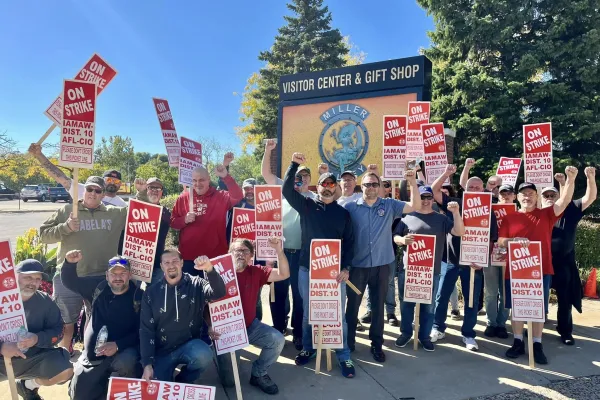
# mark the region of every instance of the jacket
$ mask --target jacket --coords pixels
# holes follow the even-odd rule
[[[314,200],[299,193],[294,190],[295,177],[299,164],[292,162],[285,175],[282,191],[284,196],[289,203],[300,215],[301,221],[302,240],[299,265],[308,268],[310,260],[310,248],[312,239],[341,239],[341,268],[350,270],[354,254],[354,234],[349,212],[336,202],[326,204],[319,200]]]
[[[214,269],[206,275],[208,279],[183,273],[181,280],[174,286],[169,285],[164,277],[160,282],[149,287],[143,297],[140,321],[140,352],[143,366],[154,365],[155,357],[168,354],[192,339],[200,337],[204,307],[207,302],[216,300],[225,296],[225,285],[220,275]]]

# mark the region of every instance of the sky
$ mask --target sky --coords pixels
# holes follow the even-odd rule
[[[98,99],[96,118],[96,138],[117,135],[132,137],[135,151],[166,153],[151,97],[166,98],[169,102],[178,134],[191,138],[214,137],[226,146],[239,151],[239,142],[234,129],[239,125],[241,94],[249,76],[263,66],[256,56],[271,47],[278,28],[285,23],[283,16],[291,14],[283,0],[244,1],[240,0],[218,1],[99,0],[41,1],[24,0],[7,2],[2,5],[3,16],[0,31],[0,131],[5,131],[17,141],[19,151],[26,151],[29,143],[37,141],[52,123],[42,113],[62,90],[63,79],[71,79],[95,51],[119,72]],[[412,0],[324,0],[333,15],[332,27],[337,28],[367,55],[366,63],[418,55],[419,48],[430,46],[426,31],[434,29],[432,19]],[[59,134],[56,128],[47,141],[57,143]]]

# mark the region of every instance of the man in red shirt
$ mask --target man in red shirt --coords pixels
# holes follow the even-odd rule
[[[180,231],[179,238],[179,249],[184,261],[183,272],[193,275],[198,275],[199,271],[194,268],[194,260],[201,255],[205,255],[211,259],[227,253],[226,221],[228,211],[244,197],[241,189],[223,165],[218,165],[215,170],[215,174],[223,180],[227,186],[229,191],[219,191],[210,185],[210,176],[206,168],[200,166],[192,171],[193,201],[193,210],[190,210],[190,194],[187,190],[180,195],[173,208],[171,219],[171,227]]]
[[[578,171],[575,167],[569,166],[565,169],[567,180],[559,198],[552,207],[544,208],[538,208],[538,190],[534,184],[525,182],[519,186],[518,200],[521,206],[520,212],[506,215],[500,228],[498,243],[500,248],[508,248],[508,241],[517,241],[526,246],[532,241],[541,241],[544,296],[547,300],[553,273],[551,245],[552,232],[554,225],[571,201],[573,196],[575,180]],[[524,322],[512,320],[514,339],[513,345],[506,353],[507,358],[517,358],[524,353],[523,330]],[[537,364],[548,364],[541,342],[543,329],[543,323],[533,323],[533,332],[529,332],[533,339],[534,359]],[[507,280],[506,293],[506,307],[511,308],[510,284]],[[509,279],[509,271],[507,267],[505,280]]]
[[[258,387],[267,394],[278,394],[278,387],[271,379],[267,373],[269,367],[276,362],[285,344],[285,339],[282,333],[274,328],[263,323],[256,318],[256,304],[263,285],[284,280],[290,277],[289,263],[283,249],[281,240],[273,237],[269,239],[269,245],[277,251],[278,263],[278,268],[274,269],[267,266],[253,265],[254,257],[254,245],[248,239],[233,239],[229,251],[233,256],[249,343],[254,346],[262,349],[259,358],[252,363],[250,384]],[[235,386],[231,361],[228,353],[217,356],[218,369],[221,380],[225,387],[231,387]],[[217,340],[220,335],[210,327],[209,334],[213,340]],[[235,351],[239,364],[240,351]]]

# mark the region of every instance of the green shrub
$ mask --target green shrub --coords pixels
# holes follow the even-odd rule
[[[577,264],[579,269],[585,271],[594,268],[600,268],[600,253],[598,250],[598,245],[600,242],[600,223],[597,223],[584,220],[579,223],[577,230],[575,247]]]
[[[166,247],[173,247],[177,248],[179,243],[179,231],[173,230],[175,229],[170,229],[166,241]],[[175,203],[179,196],[179,194],[172,194],[164,197],[160,202],[162,206],[167,208],[172,212]]]
[[[31,228],[26,231],[24,235],[17,237],[17,244],[15,254],[15,264],[27,259],[36,259],[44,266],[44,272],[48,274],[50,281],[52,278],[56,270],[57,260],[57,246],[49,250],[47,245],[41,242],[38,230],[34,228]]]

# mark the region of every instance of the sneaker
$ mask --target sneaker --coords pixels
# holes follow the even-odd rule
[[[466,346],[467,349],[473,351],[478,351],[478,347],[477,343],[474,338],[468,337],[464,337],[463,335],[463,342]]]
[[[388,313],[387,316],[387,321],[390,326],[398,327],[399,326],[399,322],[395,314],[393,313]]]
[[[360,323],[362,322],[358,321],[356,329],[356,331],[361,332],[365,331],[367,329]]]
[[[272,381],[268,374],[260,377],[252,376],[250,380],[250,385],[259,387],[263,392],[269,394],[273,395],[278,393],[278,388],[276,384]]]
[[[542,343],[534,342],[533,345],[533,352],[535,363],[543,365],[548,364],[548,361],[543,351],[543,348]]]
[[[402,334],[401,335],[401,336],[397,338],[395,342],[395,346],[400,348],[404,348],[408,343],[411,339],[413,337]]]
[[[360,319],[360,322],[365,323],[366,323],[370,324],[372,320],[372,315],[371,311],[367,311]]]
[[[296,350],[300,351],[303,349],[302,338],[300,337],[294,337],[293,339],[293,343],[296,349]]]
[[[384,352],[383,352],[381,347],[371,346],[371,354],[372,354],[375,361],[382,363],[386,361],[386,357]]]
[[[431,342],[434,343],[441,339],[445,338],[445,332],[442,332],[435,328],[433,328],[431,334],[430,333]]]
[[[347,378],[353,378],[355,375],[355,368],[353,363],[352,360],[346,360],[348,361],[340,362],[339,364],[342,371],[342,375]]]
[[[575,343],[575,341],[571,334],[567,336],[561,336],[561,339],[562,343],[568,346],[573,346]]]
[[[514,339],[513,346],[505,352],[506,357],[514,359],[519,357],[521,355],[525,354],[525,346],[523,341],[519,339]]]
[[[16,379],[17,393],[25,400],[42,400],[41,396],[39,396],[37,388],[33,390],[29,389],[25,386],[25,380],[21,379],[17,380]]]
[[[507,339],[509,336],[506,328],[504,327],[496,327],[495,333],[497,338],[503,339]]]
[[[432,340],[426,339],[424,340],[419,340],[419,342],[425,351],[432,352],[435,350],[435,347],[431,341]]]
[[[496,336],[496,328],[491,326],[487,326],[484,332],[484,335],[491,338]]]
[[[457,321],[461,319],[461,315],[459,310],[452,310],[451,313],[451,320],[453,320]]]
[[[316,357],[316,351],[310,351],[302,350],[295,358],[295,364],[299,366],[305,365],[306,364],[312,359]]]

